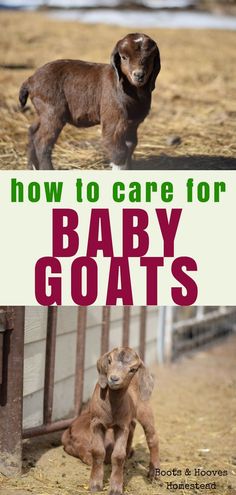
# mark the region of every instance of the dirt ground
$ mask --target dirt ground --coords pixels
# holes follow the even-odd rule
[[[156,376],[156,387],[152,400],[160,442],[161,466],[163,470],[178,468],[183,471],[181,476],[162,476],[161,480],[151,484],[147,479],[148,454],[142,429],[137,427],[134,442],[135,452],[133,458],[127,462],[125,469],[125,495],[166,495],[171,492],[180,495],[191,494],[236,495],[236,366],[236,335],[234,334],[192,354],[186,355],[169,366],[157,367],[153,370]],[[8,479],[0,476],[0,495],[80,495],[88,493],[88,484],[90,468],[77,459],[65,454],[60,444],[59,435],[56,434],[24,442],[24,473],[21,479]],[[167,482],[208,483],[217,482],[214,490],[180,489],[172,491],[167,488]],[[215,470],[227,471],[227,476],[195,476],[194,468],[200,468],[206,471]],[[107,493],[110,468],[106,467],[104,493]],[[184,474],[186,469],[192,472],[188,475]]]
[[[236,144],[235,140],[236,128],[236,113],[235,90],[236,68],[235,60],[236,46],[236,32],[226,31],[149,29],[145,31],[157,41],[161,52],[162,68],[154,94],[151,114],[140,128],[139,137],[139,144],[135,154],[134,169],[236,169]],[[24,113],[20,113],[18,107],[18,93],[21,83],[39,66],[51,60],[59,58],[79,58],[87,60],[108,62],[113,47],[118,39],[125,35],[129,29],[102,25],[86,25],[75,22],[66,22],[49,19],[45,13],[19,12],[1,12],[0,21],[0,117],[1,124],[0,135],[0,169],[26,169],[27,130],[34,117],[34,112],[30,103]],[[58,142],[54,155],[55,168],[76,168],[103,169],[109,165],[101,144],[99,126],[84,130],[79,130],[66,125]],[[180,144],[174,146],[170,144],[172,136],[178,136]]]

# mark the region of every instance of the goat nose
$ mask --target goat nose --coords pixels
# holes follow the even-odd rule
[[[119,377],[118,377],[115,375],[111,375],[110,378],[111,381],[115,382],[119,381]]]
[[[144,71],[142,70],[136,70],[132,72],[134,73],[133,74],[134,78],[138,80],[142,80],[144,76]]]

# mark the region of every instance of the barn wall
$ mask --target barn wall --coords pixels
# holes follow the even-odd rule
[[[25,350],[24,373],[24,393],[23,426],[27,428],[43,424],[43,394],[46,340],[47,308],[39,307],[27,307],[25,322]],[[55,370],[55,380],[53,414],[53,419],[58,419],[64,417],[72,412],[73,408],[75,357],[76,342],[77,308],[69,307],[60,307],[58,311]],[[100,352],[102,307],[89,307],[87,315],[87,328],[86,335],[84,389],[83,400],[86,401],[90,396],[97,378],[96,362]],[[147,313],[146,363],[151,364],[156,360],[156,340],[158,320],[158,309],[149,307]],[[122,326],[123,308],[111,308],[110,343],[109,348],[122,344]],[[134,306],[131,310],[130,329],[130,345],[138,350],[139,338],[139,320],[140,308]]]

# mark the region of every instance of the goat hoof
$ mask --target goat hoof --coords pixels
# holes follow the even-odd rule
[[[112,483],[111,488],[110,486],[110,490],[108,494],[109,495],[123,495],[123,489],[122,485],[121,485],[117,483]]]
[[[90,482],[90,492],[92,493],[99,492],[103,490],[103,485],[102,483],[94,482]]]
[[[160,479],[159,478],[159,475],[157,474],[158,470],[158,468],[156,468],[153,466],[152,466],[149,468],[148,477],[151,481],[156,480]]]

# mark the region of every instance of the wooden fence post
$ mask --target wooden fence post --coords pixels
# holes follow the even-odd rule
[[[197,306],[196,312],[196,316],[197,320],[201,321],[203,319],[204,315],[204,306]]]
[[[12,325],[7,325],[2,335],[2,354],[0,380],[0,472],[7,476],[15,476],[21,474],[22,454],[22,414],[23,392],[23,369],[24,347],[24,307],[14,307]]]
[[[164,345],[164,357],[165,361],[169,362],[172,358],[173,348],[173,307],[171,306],[167,306],[166,309],[165,320],[165,324]]]
[[[161,365],[164,361],[164,349],[165,329],[166,309],[166,307],[162,305],[159,309],[157,323],[158,324],[157,329],[157,362]]]

